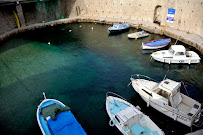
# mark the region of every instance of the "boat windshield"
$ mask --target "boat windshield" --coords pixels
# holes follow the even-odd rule
[[[172,54],[174,54],[176,52],[171,48],[170,47],[168,51]]]

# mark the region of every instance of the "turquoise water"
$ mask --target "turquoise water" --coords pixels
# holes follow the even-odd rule
[[[140,48],[142,42],[163,38],[169,38],[153,34],[148,37],[136,40],[128,40],[127,33],[136,32],[136,29],[132,29],[128,32],[116,35],[109,35],[107,29],[110,25],[103,25],[91,23],[79,23],[62,26],[54,27],[28,32],[11,38],[0,46],[0,123],[1,133],[6,134],[41,134],[36,118],[36,109],[43,97],[42,92],[46,93],[47,98],[54,98],[59,100],[71,107],[73,113],[86,132],[91,135],[111,135],[120,134],[116,127],[109,127],[109,118],[106,112],[105,103],[105,94],[109,91],[115,92],[122,96],[135,105],[139,105],[144,113],[148,115],[166,134],[182,134],[190,132],[189,128],[169,118],[150,107],[146,108],[146,104],[131,86],[127,87],[131,74],[143,74],[151,77],[161,82],[168,70],[167,77],[177,81],[184,81],[187,85],[189,96],[202,103],[203,101],[203,67],[202,63],[194,65],[169,65],[160,63],[149,59],[151,51],[144,51]],[[192,50],[194,49],[187,46],[187,50]],[[186,93],[182,87],[181,92]],[[172,40],[171,44],[175,43],[175,40]],[[201,128],[193,128],[194,131]]]

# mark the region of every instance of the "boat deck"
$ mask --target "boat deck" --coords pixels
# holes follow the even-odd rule
[[[183,103],[180,103],[177,107],[179,111],[184,112],[186,114],[188,114],[190,112],[191,108],[191,107]]]
[[[109,105],[110,111],[112,115],[114,115],[125,109],[129,107],[129,106],[117,100],[113,100],[113,103],[110,102]]]
[[[160,134],[156,131],[152,131],[146,126],[142,127],[140,124],[136,124],[134,125],[129,129],[136,135],[141,135],[139,134],[146,135],[158,135]]]

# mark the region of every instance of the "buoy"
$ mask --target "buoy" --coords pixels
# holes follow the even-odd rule
[[[171,62],[171,60],[169,60],[169,65]]]
[[[188,65],[189,63],[190,65],[191,61],[190,59]]]
[[[82,25],[78,26],[81,27],[81,26]]]
[[[70,33],[72,30],[69,30]]]
[[[50,42],[48,42],[48,45],[50,45]]]
[[[175,122],[177,119],[177,114],[175,114],[174,119]]]
[[[92,29],[93,31],[93,26]]]

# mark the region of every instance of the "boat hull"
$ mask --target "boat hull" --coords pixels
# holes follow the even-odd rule
[[[38,123],[39,126],[43,135],[52,135],[52,134],[48,126],[48,124],[50,120],[55,122],[51,122],[53,123],[56,123],[57,120],[50,119],[46,121],[43,117],[40,112],[41,109],[49,106],[54,104],[58,104],[63,108],[66,106],[61,102],[55,99],[44,99],[40,104],[37,109],[36,115]],[[72,128],[74,133],[72,134],[77,134],[79,133],[81,135],[86,135],[85,131],[83,129],[74,116],[70,111],[67,111],[63,112],[63,114],[65,113],[69,115],[68,116],[59,118],[58,117],[56,118],[60,120],[59,121],[60,123],[61,119],[65,119],[66,117],[68,120],[71,116],[73,121],[74,121],[74,125],[73,126],[65,125],[66,130],[64,130],[63,132],[62,130],[63,134],[64,132],[65,131],[65,135],[66,134],[69,134],[70,128]],[[60,133],[61,135],[60,129],[56,134]],[[70,127],[68,130],[67,127]],[[58,116],[60,114],[55,115]],[[63,121],[62,124],[64,124]]]
[[[148,127],[148,128],[150,132],[146,131],[146,130],[142,132],[148,132],[148,134],[149,134],[154,131],[158,133],[159,135],[163,135],[164,134],[162,130],[147,116],[145,115],[135,107],[131,104],[124,100],[116,97],[110,96],[109,95],[106,99],[106,109],[109,116],[111,120],[115,120],[115,125],[120,131],[123,135],[131,135],[132,133],[136,134],[135,132],[137,131],[133,130],[132,132],[132,127],[134,127],[134,125],[139,125],[139,124],[143,127]],[[117,121],[116,120],[115,116],[117,115],[124,110],[128,109],[130,108],[135,111],[133,112],[137,115],[132,116],[134,117],[128,118],[127,116],[122,115],[120,116],[125,117],[129,119],[126,121],[124,119],[125,123],[120,123]],[[114,106],[113,107],[109,105],[112,101],[116,102],[118,103],[116,103],[119,109],[116,109],[117,113],[116,111],[115,113],[113,109],[118,108]],[[118,101],[124,103],[126,106],[126,108],[118,102]],[[129,127],[128,123],[131,123],[131,126]],[[127,111],[126,110],[125,114],[127,113]],[[131,115],[133,115],[132,113],[131,111]],[[111,109],[113,110],[110,110]]]
[[[108,105],[109,107],[109,102],[107,98],[106,100],[106,107],[107,113],[110,118],[111,119],[115,119],[112,114],[111,115]],[[117,123],[115,125],[123,135],[128,135],[128,133],[127,133],[124,131],[123,131],[121,126]],[[119,98],[115,97],[114,96],[115,100],[117,100],[123,102],[129,106],[129,107],[133,107],[134,109],[134,106],[123,100]]]
[[[127,34],[128,38],[136,39],[146,37],[150,35],[148,33],[142,34],[142,32],[138,32],[136,33],[128,34],[128,36]]]
[[[184,116],[177,113],[178,111],[175,109],[167,105],[165,105],[162,103],[158,102],[155,100],[154,100],[152,96],[151,96],[142,89],[140,89],[138,85],[132,81],[132,85],[134,89],[141,97],[147,104],[147,106],[151,106],[152,107],[158,111],[175,120],[187,126],[191,127],[193,124],[194,119],[192,120],[187,117]]]
[[[196,64],[200,62],[200,60],[198,59],[192,59],[188,58],[187,60],[187,58],[181,59],[182,58],[177,59],[173,59],[173,57],[169,58],[166,57],[164,58],[165,57],[161,58],[153,56],[152,56],[155,60],[161,62],[171,64],[171,63],[174,64],[174,63],[179,64]]]
[[[161,39],[159,40],[155,40],[143,43],[142,44],[142,49],[157,49],[165,47],[170,43],[171,39]]]
[[[113,29],[111,30],[110,28],[109,31],[111,34],[123,33],[121,32],[129,31],[129,26],[128,28],[122,29],[115,29],[117,30]]]

